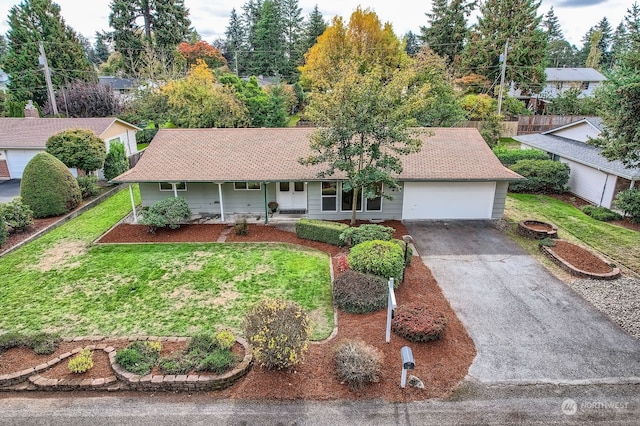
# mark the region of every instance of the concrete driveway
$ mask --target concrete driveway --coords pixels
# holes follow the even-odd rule
[[[465,325],[477,348],[477,356],[469,370],[470,378],[486,383],[506,382],[515,384],[538,383],[590,384],[601,383],[640,383],[640,342],[624,331],[554,276],[488,221],[467,221],[443,222],[407,222],[407,227],[424,262],[431,270],[451,305]]]
[[[12,180],[0,181],[0,203],[10,202],[15,197],[20,195],[20,185],[21,181],[18,179],[10,179]]]

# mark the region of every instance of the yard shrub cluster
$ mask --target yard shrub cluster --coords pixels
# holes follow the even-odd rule
[[[8,237],[8,233],[7,226],[4,220],[0,217],[0,246],[1,246],[7,241]]]
[[[392,321],[392,330],[400,336],[414,343],[431,341],[440,339],[444,333],[447,322],[446,317],[441,313],[429,308],[426,304],[418,303],[411,303],[413,304],[401,305],[396,309]]]
[[[308,341],[310,334],[310,324],[308,316],[301,306],[294,302],[290,301],[274,299],[265,299],[257,304],[244,318],[244,329],[245,335],[253,348],[254,359],[260,366],[269,369],[284,369],[292,366],[300,362],[308,347]]]
[[[235,221],[234,227],[234,231],[236,235],[243,236],[247,236],[249,231],[248,232],[248,228],[247,219],[244,217]]]
[[[140,341],[130,343],[126,348],[117,351],[115,361],[124,369],[129,372],[142,376],[148,374],[158,359],[161,348],[160,342]]]
[[[493,150],[493,152],[500,161],[505,167],[509,167],[522,160],[550,160],[549,155],[542,151],[535,149],[513,149],[502,146],[496,146]]]
[[[159,201],[151,205],[143,214],[142,223],[149,226],[149,232],[154,233],[159,228],[169,227],[171,229],[177,229],[182,224],[188,221],[191,217],[191,211],[186,201],[180,197],[170,197]]]
[[[192,371],[202,372],[207,371],[213,372],[217,374],[222,374],[237,363],[237,358],[230,349],[235,341],[235,336],[229,332],[224,331],[215,336],[205,334],[194,336],[185,351],[176,353],[165,357],[161,357],[158,361],[158,365],[163,373],[168,374],[186,374]]]
[[[333,285],[333,297],[335,302],[339,308],[346,312],[359,314],[373,312],[381,309],[387,306],[388,292],[388,287],[387,280],[381,277],[352,270],[347,270],[336,278]]]
[[[29,226],[33,224],[33,213],[29,207],[22,201],[21,197],[16,197],[10,202],[0,204],[0,220],[4,222],[13,232],[22,232],[28,228]]]
[[[125,151],[123,143],[119,142],[111,142],[105,158],[103,170],[104,176],[107,181],[111,180],[125,172],[129,169],[129,163]]]
[[[342,245],[354,246],[366,241],[379,240],[391,240],[394,230],[393,228],[375,224],[364,224],[358,227],[350,227],[344,230],[340,235],[340,240]]]
[[[86,176],[78,176],[77,181],[83,200],[88,198],[93,197],[99,194],[99,188],[97,184],[97,177],[92,175]]]
[[[51,354],[56,351],[61,340],[58,334],[44,333],[40,333],[33,335],[28,335],[16,332],[6,333],[7,334],[0,335],[0,354],[9,349],[17,347],[28,347],[33,349],[36,354],[41,355],[46,355]]]
[[[623,218],[620,214],[602,206],[597,206],[587,205],[582,208],[582,212],[596,220],[603,221],[608,221],[619,220]]]
[[[404,264],[404,255],[400,246],[392,241],[373,240],[364,242],[353,247],[348,256],[348,262],[351,269],[361,272],[377,275],[386,279],[393,278],[398,285],[403,274]]]
[[[86,372],[94,366],[93,357],[93,352],[89,348],[85,348],[68,362],[68,368],[71,372],[80,374]]]
[[[46,152],[56,157],[69,168],[75,168],[87,172],[91,172],[99,169],[103,167],[106,154],[105,142],[92,131],[88,129],[68,129],[52,135],[47,141],[46,146]]]
[[[367,344],[360,340],[340,342],[334,349],[334,361],[337,373],[341,381],[348,384],[353,389],[360,389],[365,385],[371,383],[375,383],[379,381],[381,374],[384,357],[381,351],[374,347]]]
[[[631,216],[633,222],[640,223],[640,189],[635,188],[622,191],[616,196],[615,204],[617,208],[623,211],[625,215]]]
[[[309,240],[323,242],[338,246],[342,245],[340,237],[341,233],[350,227],[345,224],[314,219],[307,219],[303,218],[296,222],[296,235],[301,238]]]
[[[570,168],[567,164],[556,161],[548,160],[521,160],[509,168],[527,179],[519,181],[514,181],[509,184],[509,190],[513,192],[541,193],[545,194],[552,193],[561,193],[566,191],[566,186],[569,179]]]
[[[413,253],[412,249],[411,248],[407,248],[407,245],[404,240],[398,239],[397,239],[390,240],[395,243],[400,247],[402,251],[404,257],[406,254],[405,261],[405,267],[407,267],[411,264]],[[409,251],[405,253],[406,250],[410,250]]]
[[[24,169],[21,185],[21,195],[23,202],[29,206],[33,212],[34,217],[39,218],[61,215],[75,208],[83,199],[77,182],[67,167],[59,160],[46,152],[42,152],[33,157]]]

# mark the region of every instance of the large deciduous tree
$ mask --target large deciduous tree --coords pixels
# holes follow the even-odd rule
[[[159,68],[166,67],[173,63],[176,46],[182,41],[186,41],[191,31],[188,9],[184,6],[184,0],[112,0],[109,18],[109,24],[113,30],[111,35],[114,42],[116,51],[122,54],[125,74],[137,76],[153,73]]]
[[[547,38],[540,26],[542,16],[537,14],[540,0],[487,0],[481,7],[477,25],[471,31],[470,41],[466,44],[463,53],[463,64],[466,74],[476,73],[487,77],[491,82],[498,83],[500,76],[500,58],[508,39],[509,45],[506,73],[506,82],[512,81],[525,93],[536,93],[541,90],[545,77],[544,71],[547,43]]]
[[[203,60],[209,68],[218,68],[226,65],[227,61],[219,50],[205,41],[201,40],[193,42],[181,42],[178,47],[178,51],[184,58],[188,67],[195,65],[198,59]]]
[[[119,114],[122,108],[122,104],[118,97],[110,86],[94,82],[86,82],[78,80],[69,84],[56,92],[56,102],[58,107],[59,113],[68,117],[83,117],[87,118],[96,117],[104,117],[113,116]],[[52,108],[48,101],[43,108],[45,114],[52,114]]]
[[[421,27],[421,39],[425,43],[436,53],[445,59],[447,65],[454,63],[459,57],[463,49],[469,33],[466,20],[469,15],[477,5],[477,1],[459,0],[434,0],[432,4],[432,11],[426,14],[430,25]]]
[[[23,0],[20,4],[13,6],[9,11],[8,51],[3,60],[3,69],[10,75],[9,90],[17,100],[22,101],[32,99],[40,105],[44,104],[47,97],[47,91],[44,74],[39,65],[39,43],[42,42],[47,56],[49,66],[52,70],[52,83],[55,88],[62,87],[66,82],[76,80],[95,81],[97,77],[91,66],[75,31],[65,23],[60,13],[60,7],[50,0]]]

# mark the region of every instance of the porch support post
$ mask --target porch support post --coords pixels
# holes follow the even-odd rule
[[[217,183],[218,187],[219,199],[220,209],[221,217],[221,221],[224,222],[225,220],[224,209],[222,191],[222,183]]]
[[[176,198],[178,197],[177,190],[177,185],[178,184],[174,183],[171,185],[173,186],[174,196]]]
[[[635,184],[635,180],[631,180],[630,187],[629,189],[633,189]]]
[[[129,184],[129,188],[130,198],[132,206],[132,208],[134,223],[138,223],[136,211],[136,207],[133,193],[132,186],[133,185]]]
[[[265,222],[264,220],[265,225],[268,225],[268,214],[267,195],[267,182],[263,182],[264,192],[263,190],[264,196],[264,204],[265,218]]]

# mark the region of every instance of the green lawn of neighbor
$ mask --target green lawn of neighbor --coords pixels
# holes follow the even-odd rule
[[[583,213],[578,209],[554,198],[542,195],[514,194],[509,193],[504,215],[508,220],[516,222],[524,220],[539,220],[552,223],[558,227],[560,238],[571,240],[591,247],[610,258],[616,263],[624,266],[640,274],[640,232],[604,222],[595,220]]]
[[[188,336],[225,327],[239,333],[244,312],[264,297],[284,298],[298,302],[309,312],[312,319],[314,340],[329,336],[334,325],[328,254],[282,244],[239,244],[209,243],[188,244],[92,245],[93,241],[130,211],[129,191],[122,191],[108,200],[41,238],[0,259],[0,276],[4,277],[0,286],[0,332],[17,331],[32,333],[41,331],[58,332],[65,336],[86,335],[118,336],[136,334],[163,336],[171,335]]]

